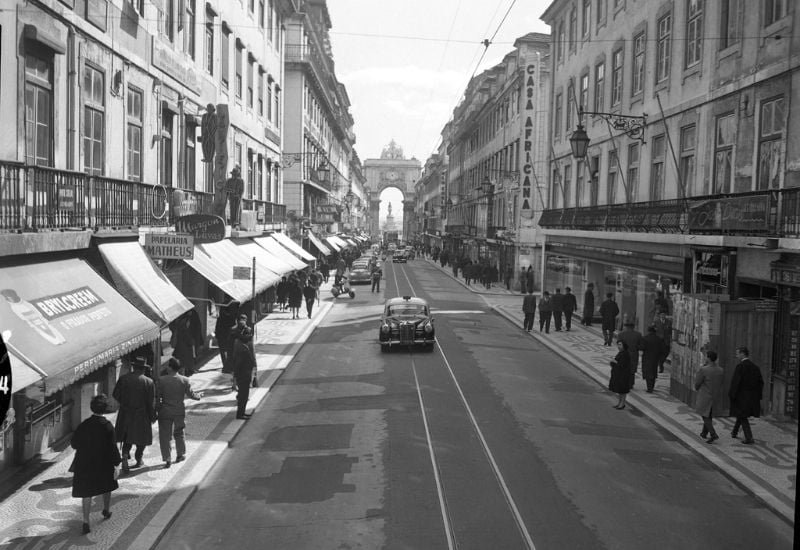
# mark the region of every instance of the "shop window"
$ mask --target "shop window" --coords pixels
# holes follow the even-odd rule
[[[83,124],[83,142],[84,170],[91,175],[102,175],[104,167],[104,148],[105,144],[104,125],[105,109],[104,74],[98,69],[88,64],[84,64],[83,85],[84,119]]]
[[[783,162],[782,153],[784,146],[784,140],[786,116],[783,97],[767,100],[761,104],[760,119],[758,171],[757,189],[779,189]]]
[[[26,117],[25,154],[26,163],[30,165],[53,166],[53,143],[54,139],[53,122],[53,54],[41,51],[28,42],[26,46],[25,65],[25,113]]]
[[[142,181],[143,125],[143,92],[135,87],[129,86],[127,92],[127,110],[126,147],[127,175],[129,180],[136,181]]]
[[[733,177],[733,146],[735,141],[736,127],[735,115],[731,113],[717,118],[715,130],[715,151],[713,176],[711,194],[728,193],[731,188]]]

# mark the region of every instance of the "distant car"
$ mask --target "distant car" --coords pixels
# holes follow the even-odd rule
[[[397,247],[392,256],[392,261],[395,263],[407,263],[408,255],[408,250],[404,247]]]
[[[352,263],[349,280],[351,284],[366,283],[371,282],[371,276],[370,263],[367,258],[359,258]]]
[[[435,340],[435,329],[428,302],[422,298],[409,296],[402,296],[386,300],[380,323],[379,334],[379,342],[383,352],[389,351],[392,346],[401,345],[411,346],[416,345],[422,345],[429,351],[433,351]]]

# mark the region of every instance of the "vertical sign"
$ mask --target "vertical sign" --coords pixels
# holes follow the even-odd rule
[[[783,352],[782,363],[783,371],[786,377],[786,390],[784,406],[784,414],[794,417],[796,415],[797,399],[798,354],[800,351],[800,316],[790,315],[788,325],[784,338],[785,346]]]
[[[536,105],[538,98],[536,91],[537,82],[534,76],[536,72],[536,64],[528,64],[525,71],[525,115],[523,149],[523,159],[522,200],[520,208],[520,216],[530,219],[533,215],[532,204],[532,186],[531,179],[533,175],[533,154],[534,132],[537,126],[534,122],[536,115]]]

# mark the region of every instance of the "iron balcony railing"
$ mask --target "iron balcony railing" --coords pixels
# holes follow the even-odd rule
[[[731,235],[749,235],[775,238],[786,237],[800,237],[800,188],[777,189],[734,194],[722,194],[669,200],[545,210],[540,217],[539,226],[551,229],[572,229],[579,230]]]
[[[28,232],[76,229],[110,230],[148,226],[165,226],[173,224],[176,218],[182,215],[197,213],[210,213],[214,194],[99,176],[90,176],[85,173],[30,165],[0,160],[0,232]],[[286,222],[286,205],[253,199],[243,199],[243,208],[259,212],[258,222],[266,224]]]

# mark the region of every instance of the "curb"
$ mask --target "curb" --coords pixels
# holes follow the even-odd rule
[[[656,407],[647,402],[639,394],[631,393],[628,397],[627,403],[646,415],[650,421],[671,434],[683,445],[700,456],[716,468],[726,477],[743,490],[756,498],[770,510],[790,525],[794,526],[795,511],[792,505],[784,502],[775,492],[773,487],[764,483],[747,469],[743,468],[730,457],[713,451],[711,446],[699,446],[695,432],[678,423]],[[586,364],[584,360],[535,333],[529,334],[551,351],[567,361],[589,378],[605,389],[607,381],[592,367]],[[519,321],[500,307],[491,304],[490,308],[518,328]],[[744,481],[749,481],[753,485],[748,485]]]

